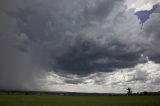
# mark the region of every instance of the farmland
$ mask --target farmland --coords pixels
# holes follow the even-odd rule
[[[68,96],[50,95],[0,95],[0,106],[160,106],[160,96]]]

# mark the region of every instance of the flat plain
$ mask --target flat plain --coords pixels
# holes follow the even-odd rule
[[[0,106],[160,106],[160,96],[69,96],[43,95],[0,95]]]

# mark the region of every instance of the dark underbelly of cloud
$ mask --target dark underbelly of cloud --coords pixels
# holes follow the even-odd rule
[[[87,75],[96,72],[111,72],[116,70],[117,69],[134,67],[136,65],[141,62],[145,62],[140,60],[141,57],[140,56],[142,51],[130,51],[131,47],[124,44],[119,43],[118,41],[112,42],[110,42],[110,44],[103,46],[95,44],[95,42],[91,41],[85,41],[78,39],[81,41],[77,41],[76,44],[70,47],[61,55],[53,58],[56,67],[53,66],[55,69],[56,70],[70,74]]]

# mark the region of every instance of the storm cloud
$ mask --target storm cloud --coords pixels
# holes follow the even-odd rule
[[[144,64],[149,61],[146,58],[158,65],[160,61],[159,38],[159,14],[152,15],[141,31],[137,17],[134,15],[136,8],[129,9],[126,4],[126,0],[74,0],[31,0],[2,0],[0,3],[0,50],[1,50],[0,57],[0,89],[34,89],[38,90],[43,88],[41,88],[42,83],[38,83],[50,73],[55,73],[55,84],[59,84],[64,85],[65,83],[74,84],[84,83],[85,78],[95,73],[112,73],[125,69],[133,68],[140,64]],[[102,84],[104,79],[102,79],[96,82]],[[144,73],[139,72],[140,78]],[[75,78],[72,77],[68,78],[69,75],[78,77]],[[62,81],[57,78],[63,77]],[[58,83],[59,80],[62,83]]]

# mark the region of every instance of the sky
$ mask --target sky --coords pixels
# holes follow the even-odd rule
[[[126,88],[130,87],[134,92],[153,91],[160,91],[160,29],[159,31],[160,23],[160,0],[0,0],[0,78],[0,90],[30,90],[35,91],[39,90],[46,91],[56,91],[79,92],[113,93],[127,93]]]

